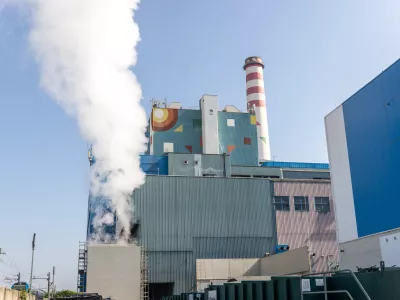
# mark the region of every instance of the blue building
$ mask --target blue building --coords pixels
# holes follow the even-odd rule
[[[398,215],[400,208],[399,193],[397,187],[399,179],[400,157],[400,59],[370,82],[333,111],[325,118],[326,132],[332,180],[332,189],[336,204],[336,213],[339,241],[344,242],[380,232],[400,227],[400,219]]]

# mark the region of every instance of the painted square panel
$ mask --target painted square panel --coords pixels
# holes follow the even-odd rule
[[[174,145],[173,143],[165,142],[164,143],[164,152],[166,153],[170,152],[174,152]]]
[[[235,127],[235,120],[233,119],[227,119],[227,126],[230,127]]]

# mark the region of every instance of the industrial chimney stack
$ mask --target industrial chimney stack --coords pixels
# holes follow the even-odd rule
[[[255,113],[257,130],[258,146],[258,159],[260,163],[271,160],[270,145],[269,140],[268,123],[266,107],[266,99],[265,95],[263,74],[264,64],[261,58],[256,56],[252,56],[247,58],[243,67],[246,73],[246,83],[247,105],[247,111]]]

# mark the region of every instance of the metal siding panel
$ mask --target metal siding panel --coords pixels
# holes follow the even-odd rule
[[[294,179],[312,179],[317,178],[330,179],[330,174],[329,172],[303,171],[298,171],[282,170],[283,178]]]
[[[276,243],[276,221],[271,198],[273,190],[273,185],[269,180],[253,179],[213,178],[193,177],[147,176],[145,184],[133,193],[134,213],[136,220],[140,220],[140,229],[139,242],[148,250],[149,258],[150,282],[158,282],[175,281],[174,293],[189,291],[195,283],[195,260],[197,255],[218,257],[233,256],[252,258],[260,256],[266,252],[271,252]],[[189,261],[187,267],[175,268],[183,258],[187,257]]]
[[[360,237],[395,228],[400,227],[400,219],[397,214],[400,209],[400,201],[398,201],[398,182],[400,163],[400,144],[399,140],[400,124],[400,87],[399,83],[400,73],[400,59],[345,102],[343,104],[343,110],[350,166],[358,233]]]
[[[310,246],[310,251],[316,253],[316,259],[312,265],[314,271],[318,272],[327,270],[327,266],[326,255],[333,254],[333,258],[338,261],[338,246],[336,238],[336,227],[333,201],[330,187],[330,183],[317,183],[295,182],[284,181],[282,182],[275,182],[274,187],[274,194],[277,196],[290,196],[290,212],[276,211],[278,244],[288,244],[291,249],[299,248],[303,246]],[[315,204],[314,197],[330,197],[330,213],[320,213],[315,211]],[[294,196],[307,196],[309,200],[309,212],[299,212],[294,210]]]
[[[264,167],[262,168],[258,166],[232,166],[231,169],[231,173],[234,175],[238,175],[259,176],[277,176],[281,177],[281,169],[279,168],[270,168]]]
[[[238,238],[234,237],[218,238],[211,237],[199,238],[195,237],[193,243],[195,256],[198,258],[208,259],[213,258],[258,258],[262,257],[267,253],[273,253],[274,249],[276,245],[276,241],[274,237],[248,237]]]
[[[196,284],[195,260],[192,252],[186,252],[182,251],[178,252],[150,251],[148,254],[149,276],[149,282],[166,283],[174,282],[174,294],[178,294],[190,291]]]
[[[195,176],[194,161],[194,155],[192,154],[187,154],[169,153],[168,156],[168,175],[177,176]],[[185,161],[189,162],[185,165]]]
[[[168,153],[168,175],[181,176],[201,176],[204,174],[212,174],[218,177],[224,176],[224,170],[225,166],[224,161],[225,157],[222,155],[186,154],[172,153]],[[200,173],[202,174],[196,175],[196,168],[200,168]],[[194,162],[199,159],[199,156],[201,161],[197,164]],[[187,164],[183,163],[187,160]]]

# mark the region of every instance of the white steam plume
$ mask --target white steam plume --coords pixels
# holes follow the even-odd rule
[[[41,71],[41,82],[44,88],[63,109],[77,119],[83,137],[93,145],[93,152],[96,159],[92,173],[99,176],[92,176],[91,187],[92,196],[101,195],[111,199],[119,221],[125,229],[125,236],[129,231],[132,212],[129,197],[133,190],[143,184],[144,176],[139,165],[139,154],[145,150],[145,128],[147,124],[145,112],[140,104],[141,88],[129,68],[135,64],[137,55],[135,48],[140,39],[138,27],[133,18],[133,13],[137,8],[139,0],[31,0],[33,11],[32,30],[30,36],[30,42]],[[110,216],[101,216],[93,223],[98,227],[110,223]],[[106,177],[106,182],[99,182]]]

